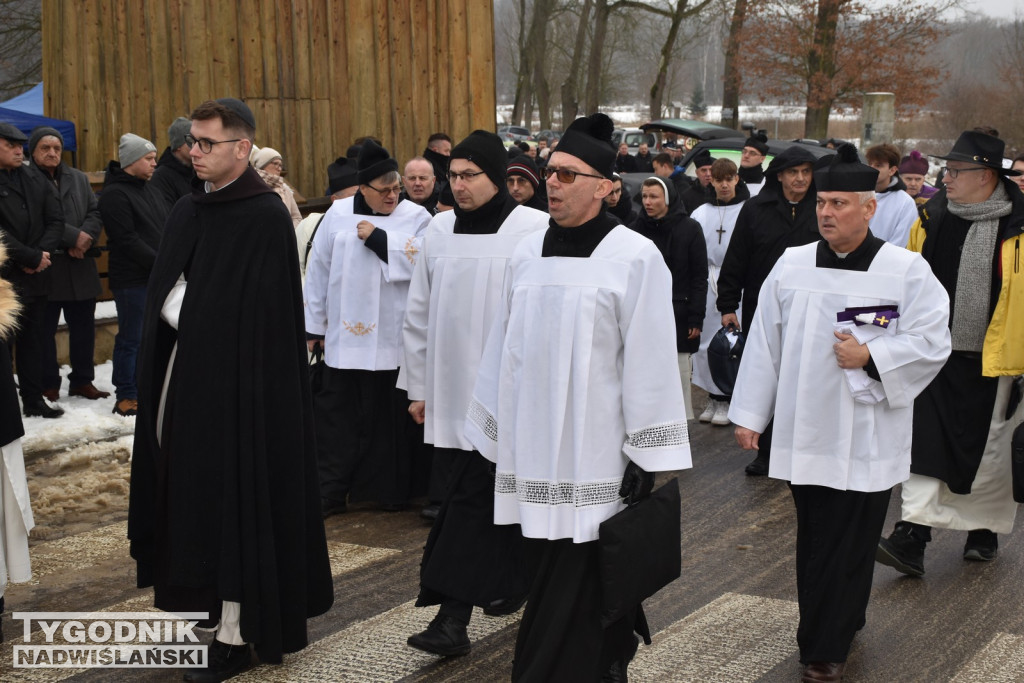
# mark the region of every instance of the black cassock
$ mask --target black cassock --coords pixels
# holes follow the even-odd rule
[[[283,653],[302,649],[307,644],[306,619],[327,611],[333,602],[333,586],[320,507],[297,251],[292,224],[281,199],[250,169],[221,191],[206,194],[201,181],[172,208],[149,283],[138,372],[139,403],[132,468],[128,533],[133,557],[137,562],[139,587],[154,586],[155,606],[168,611],[208,611],[216,621],[223,599],[241,603],[241,635],[255,647],[262,662],[279,663]],[[160,308],[182,272],[188,280],[177,332],[160,318]],[[166,402],[161,441],[157,439],[157,412],[170,354],[177,342]]]

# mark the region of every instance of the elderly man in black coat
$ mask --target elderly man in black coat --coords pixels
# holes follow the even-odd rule
[[[71,371],[69,378],[69,396],[79,396],[92,400],[109,397],[110,393],[94,387],[95,307],[101,288],[93,247],[103,228],[97,201],[86,174],[62,163],[63,137],[55,128],[40,126],[32,131],[28,146],[32,166],[53,188],[60,200],[64,216],[64,223],[59,248],[51,257],[50,283],[42,341],[44,396],[51,401],[58,400],[61,381],[56,353],[55,335],[62,312],[68,328]]]
[[[14,286],[22,306],[17,332],[14,341],[14,354],[18,371],[19,390],[25,416],[61,417],[63,410],[49,406],[43,399],[42,374],[43,370],[42,341],[49,277],[52,253],[58,246],[64,228],[63,215],[58,197],[46,185],[46,181],[37,174],[23,167],[23,144],[29,138],[11,124],[0,122],[0,235],[7,247],[9,259],[0,272],[0,276],[10,281]]]
[[[238,99],[225,98],[203,103],[193,112],[189,139],[196,176],[191,196],[178,202],[170,213],[148,285],[138,372],[139,402],[132,467],[128,533],[141,587],[153,586],[156,607],[173,612],[207,612],[219,626],[209,652],[209,669],[190,671],[185,680],[220,681],[250,666],[252,643],[262,663],[281,663],[282,653],[302,650],[307,644],[306,619],[326,612],[333,602],[333,586],[320,507],[298,262],[292,219],[280,199],[247,164],[255,127],[251,110]]]

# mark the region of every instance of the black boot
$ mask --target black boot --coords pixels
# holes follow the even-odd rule
[[[63,409],[50,407],[42,398],[34,400],[25,400],[23,408],[23,412],[26,417],[40,417],[53,419],[62,416],[64,413]]]
[[[184,674],[183,680],[195,683],[215,683],[226,680],[246,670],[252,663],[251,650],[249,644],[237,645],[230,645],[220,641],[215,638],[208,649],[208,666],[204,669],[191,669]]]
[[[483,608],[484,615],[497,617],[506,616],[517,612],[526,602],[527,595],[525,594],[518,598],[508,598],[493,601]]]
[[[769,456],[758,453],[754,460],[749,463],[745,468],[746,475],[751,476],[765,476],[768,474],[770,461]]]
[[[468,654],[471,646],[466,630],[466,624],[461,622],[452,616],[439,614],[430,623],[427,629],[408,638],[407,644],[417,649],[441,656],[460,656]]]
[[[894,530],[889,537],[880,539],[876,553],[876,561],[885,565],[890,566],[907,575],[920,577],[925,573],[923,565],[924,553],[927,542],[931,540],[930,527],[902,521],[896,524]]]

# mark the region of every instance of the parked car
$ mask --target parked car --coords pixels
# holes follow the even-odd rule
[[[639,127],[646,132],[658,133],[660,138],[658,149],[665,143],[666,132],[675,135],[678,143],[687,151],[693,149],[700,141],[707,140],[729,138],[738,138],[743,140],[748,137],[747,133],[716,124],[697,120],[675,119],[664,119],[645,123]]]
[[[503,126],[498,128],[497,133],[500,138],[504,141],[514,142],[522,140],[529,140],[531,137],[531,133],[527,128],[519,126]]]
[[[646,143],[651,151],[655,152],[657,148],[657,136],[652,132],[646,132],[638,128],[628,128],[624,129],[615,129],[612,136],[612,141],[617,150],[621,143],[625,142],[629,149],[629,153],[635,155],[639,148],[640,144]]]
[[[560,130],[545,129],[538,132],[533,138],[539,140],[544,138],[550,141],[551,140],[556,138],[560,138],[564,133]]]

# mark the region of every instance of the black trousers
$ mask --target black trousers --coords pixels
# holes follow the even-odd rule
[[[598,682],[616,660],[631,659],[637,647],[636,631],[649,641],[649,632],[641,605],[630,614],[606,627],[601,625],[602,595],[597,541],[574,545],[571,539],[550,540],[524,539],[527,555],[536,571],[516,640],[512,680],[526,682],[551,681]]]
[[[61,312],[63,311],[69,335],[69,352],[71,372],[68,378],[70,388],[77,388],[94,381],[95,315],[95,298],[81,301],[48,301],[45,314],[45,324],[42,334],[42,359],[43,369],[42,382],[44,389],[59,389],[61,385],[55,338]]]
[[[386,504],[401,504],[407,502],[413,487],[414,425],[408,413],[408,400],[405,392],[396,388],[398,369],[374,371],[337,369],[325,366],[322,387],[314,397],[314,414],[317,442],[318,468],[322,498],[343,502],[350,496],[350,501],[371,500]]]
[[[842,491],[821,486],[789,485],[797,512],[797,541],[796,556],[798,596],[800,619],[797,634],[801,663],[817,661],[845,662],[855,633],[864,626],[874,570],[877,544],[882,532],[892,489],[876,492]]]
[[[47,304],[46,295],[41,296],[19,296],[22,308],[18,318],[18,326],[14,338],[14,358],[17,369],[19,392],[24,402],[42,401],[43,351],[43,334]]]

